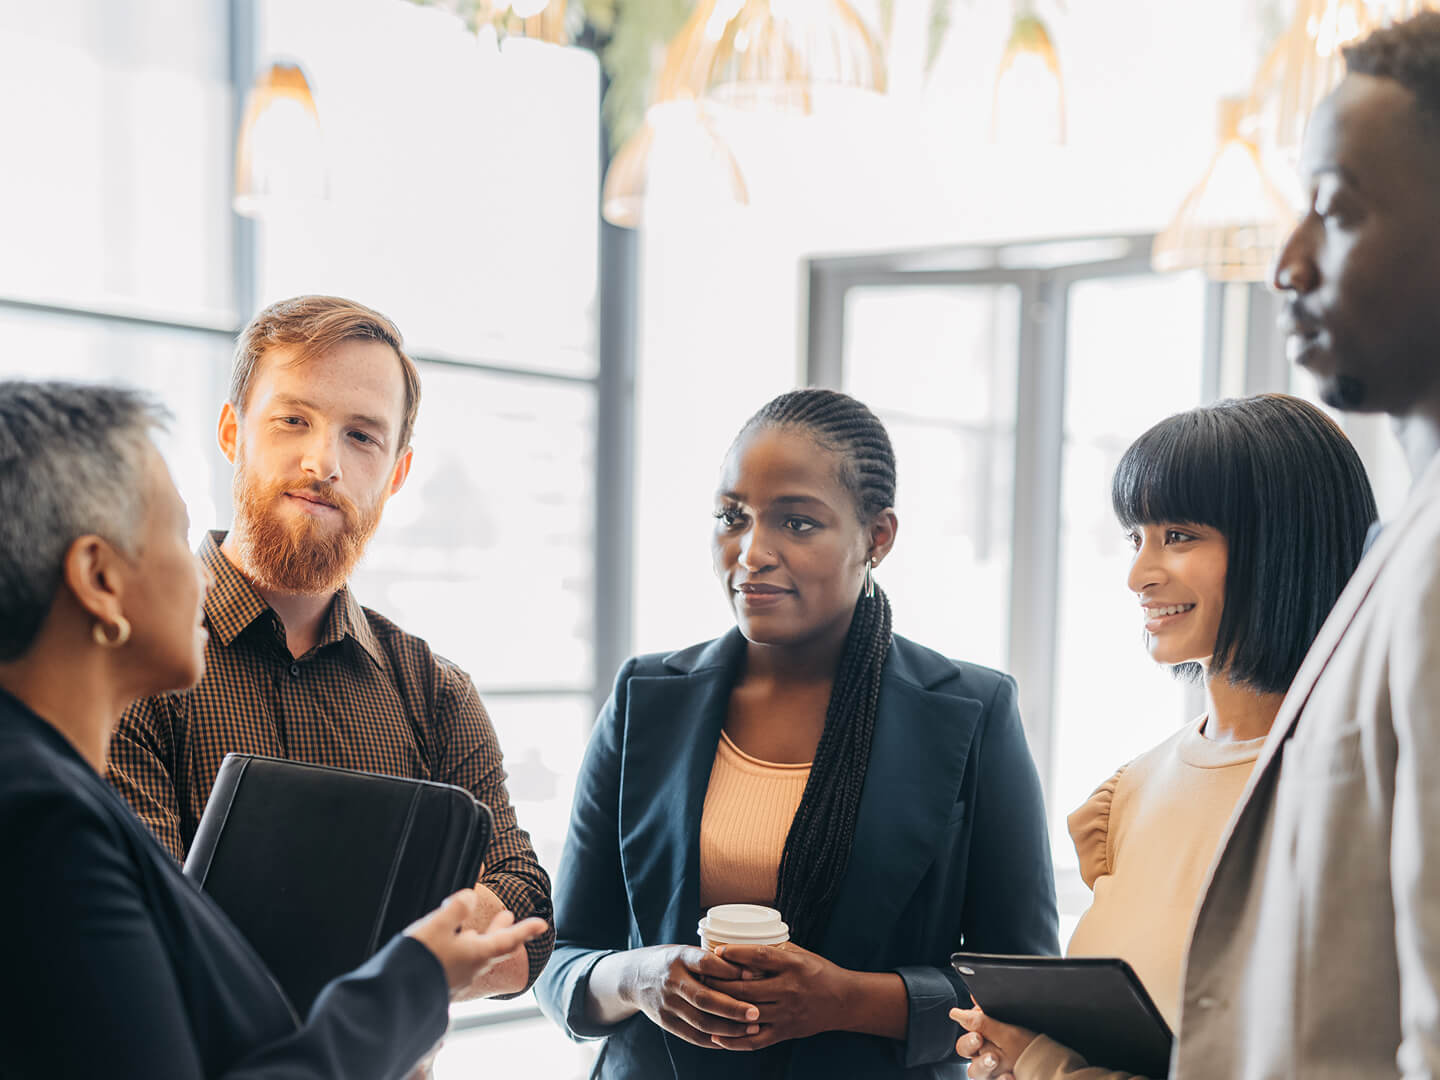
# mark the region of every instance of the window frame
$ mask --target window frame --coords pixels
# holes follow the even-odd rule
[[[1115,236],[1068,237],[849,256],[816,257],[807,261],[808,299],[805,375],[807,385],[843,388],[846,298],[851,288],[1006,285],[1019,289],[1020,311],[1017,355],[1013,522],[1009,588],[1010,622],[1005,669],[1018,680],[1022,717],[1047,802],[1052,802],[1060,587],[1060,550],[1069,291],[1076,284],[1097,279],[1151,275],[1152,233]],[[1288,389],[1288,367],[1274,328],[1280,300],[1263,285],[1211,283],[1207,282],[1203,318],[1202,404],[1226,394],[1249,394]],[[1193,686],[1187,690],[1186,709],[1193,716],[1203,709],[1203,690]],[[1054,258],[1068,250],[1081,256],[1072,261]]]

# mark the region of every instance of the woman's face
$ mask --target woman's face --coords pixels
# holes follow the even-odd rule
[[[141,696],[192,686],[204,671],[204,650],[208,635],[203,625],[205,596],[210,576],[189,546],[187,510],[158,451],[148,449],[146,515],[138,556],[129,562],[123,609],[134,630],[127,651]]]
[[[1129,534],[1135,552],[1127,582],[1140,602],[1149,651],[1155,661],[1170,665],[1194,661],[1207,665],[1214,651],[1223,610],[1228,556],[1228,542],[1220,532],[1207,526],[1169,522],[1136,526]]]
[[[882,558],[893,541],[893,512],[885,512],[868,528],[859,521],[854,498],[840,481],[840,457],[800,430],[758,427],[741,438],[724,462],[715,501],[715,527],[712,543],[714,567],[738,625],[748,641],[769,645],[798,645],[830,634],[842,637],[848,631],[870,556]]]

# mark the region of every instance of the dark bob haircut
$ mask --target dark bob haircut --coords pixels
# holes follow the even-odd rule
[[[1296,397],[1273,394],[1223,401],[1173,416],[1152,427],[1127,449],[1113,476],[1112,503],[1123,528],[1166,523],[1202,525],[1218,530],[1228,541],[1224,602],[1210,671],[1262,692],[1283,693],[1288,689],[1307,651],[1361,557],[1368,529],[1377,517],[1376,504],[1361,460],[1343,431],[1320,409]],[[1198,665],[1180,665],[1181,674],[1198,674]]]

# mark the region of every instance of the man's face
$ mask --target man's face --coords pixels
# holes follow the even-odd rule
[[[1276,268],[1274,287],[1289,294],[1283,324],[1289,356],[1317,376],[1322,398],[1332,406],[1354,411],[1382,411],[1402,417],[1436,392],[1440,342],[1440,133],[1427,128],[1410,91],[1388,78],[1351,73],[1314,112],[1303,144],[1301,168],[1311,203],[1282,252]]]
[[[323,355],[296,364],[294,350],[275,347],[259,361],[242,417],[227,403],[222,412],[219,435],[222,448],[234,465],[235,536],[245,571],[262,587],[295,594],[328,594],[343,585],[377,527],[385,501],[403,484],[412,458],[408,447],[397,455],[397,441],[403,417],[405,389],[400,363],[393,349],[380,341],[346,341]]]

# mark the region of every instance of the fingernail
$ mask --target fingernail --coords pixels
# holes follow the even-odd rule
[[[749,1024],[746,1030],[748,1035],[754,1035],[759,1033],[759,1024]]]
[[[997,1058],[992,1054],[986,1054],[982,1062],[985,1068],[990,1069],[994,1069],[998,1064]]]
[[[726,946],[722,944],[715,947],[714,950],[714,954],[718,957],[723,957]]]
[[[752,1007],[746,1010],[746,1020],[758,1020],[759,1013],[757,1008]]]

